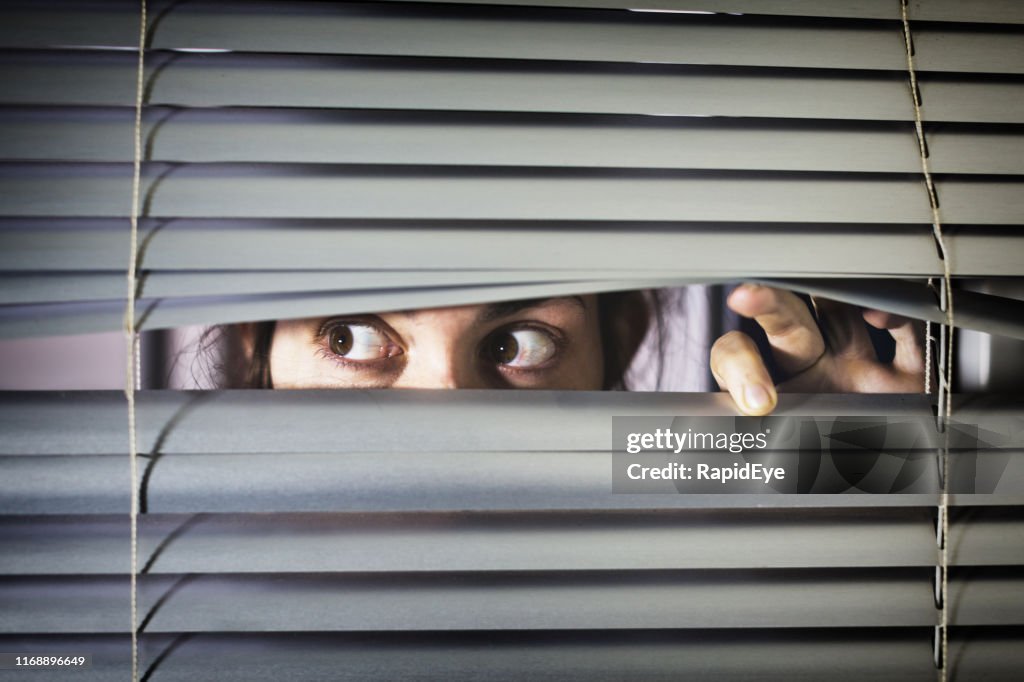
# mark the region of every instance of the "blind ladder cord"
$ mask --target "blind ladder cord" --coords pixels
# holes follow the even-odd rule
[[[940,327],[938,392],[937,401],[937,426],[944,434],[944,441],[939,453],[941,474],[936,537],[939,556],[936,574],[936,599],[939,610],[939,620],[934,643],[934,658],[941,682],[946,682],[948,675],[948,535],[949,512],[948,475],[949,471],[948,434],[945,424],[952,412],[953,339],[954,317],[950,259],[943,235],[938,199],[928,162],[928,153],[923,128],[920,93],[915,70],[913,45],[908,15],[908,0],[900,0],[901,16],[914,114],[915,128],[923,174],[932,216],[933,235],[943,267],[943,285],[940,289],[940,310],[946,314],[945,324]],[[930,344],[932,339],[930,323],[926,328],[925,392],[930,393],[931,353]]]
[[[135,390],[141,386],[140,344],[135,317],[135,306],[137,294],[138,238],[138,229],[142,150],[142,123],[141,118],[144,88],[144,60],[147,26],[147,11],[146,0],[141,0],[134,126],[134,147],[130,225],[130,248],[127,275],[127,298],[124,319],[124,327],[126,342],[126,367],[125,390],[128,412],[128,431],[131,487],[130,510],[130,609],[131,645],[131,681],[137,682],[139,666],[138,627],[138,531],[137,527],[139,502]]]

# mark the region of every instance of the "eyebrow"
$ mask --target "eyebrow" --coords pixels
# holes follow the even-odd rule
[[[476,317],[476,325],[486,325],[504,317],[509,317],[524,310],[529,310],[561,301],[567,301],[579,305],[581,310],[587,310],[587,305],[581,296],[550,296],[546,298],[526,298],[513,301],[500,301],[496,303],[487,303]],[[398,313],[408,317],[414,317],[420,313],[419,307],[411,310],[398,310]]]
[[[585,310],[585,304],[582,297],[578,295],[571,296],[556,296],[543,298],[525,299],[492,303],[486,305],[478,315],[476,320],[476,324],[487,324],[503,318],[508,317],[523,311],[544,306],[554,302],[566,301],[574,303],[579,306],[581,310]],[[403,315],[409,317],[415,317],[420,311],[415,309],[399,312]]]
[[[515,314],[525,310],[541,307],[553,302],[568,301],[577,304],[581,310],[585,310],[585,305],[581,296],[566,296],[530,299],[501,302],[489,304],[481,311],[477,318],[477,322],[481,324],[489,323]]]

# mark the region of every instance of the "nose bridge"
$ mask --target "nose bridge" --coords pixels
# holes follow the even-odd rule
[[[435,338],[428,341],[424,339],[409,352],[406,368],[396,387],[446,389],[483,387],[471,352],[449,339]]]
[[[445,346],[432,349],[424,354],[421,370],[418,375],[418,380],[421,388],[453,389],[460,388],[460,373],[457,365],[458,359],[454,350]]]

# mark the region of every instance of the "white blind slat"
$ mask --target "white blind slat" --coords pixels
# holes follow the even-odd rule
[[[672,271],[690,277],[756,277],[872,275],[877,276],[930,276],[942,273],[935,261],[931,231],[927,225],[909,226],[836,224],[825,229],[790,223],[762,226],[728,223],[623,223],[610,221],[602,225],[547,221],[508,223],[482,222],[315,221],[297,220],[222,221],[177,219],[146,222],[143,228],[150,238],[142,267],[155,270],[308,270],[369,269],[413,273],[420,270],[509,269],[527,264],[539,270],[567,270],[567,261],[582,270],[603,269],[611,273]],[[116,220],[26,219],[0,222],[0,263],[7,272],[111,271],[124,264],[127,256],[115,249],[119,239]],[[980,230],[967,226],[946,236],[954,254],[953,273],[964,276],[1008,276],[1017,272],[1022,246],[1015,228]],[[802,245],[798,252],[792,248],[795,239]]]
[[[673,509],[712,507],[802,507],[806,506],[877,507],[928,505],[936,502],[935,494],[781,495],[775,493],[723,495],[626,495],[613,493],[609,487],[613,461],[610,453],[544,450],[521,453],[483,450],[474,452],[356,453],[219,454],[175,454],[162,456],[147,482],[147,510],[154,513],[234,513],[339,511],[343,512],[480,511]],[[0,463],[12,479],[0,487],[4,494],[0,514],[113,514],[126,507],[129,492],[116,484],[122,457],[78,454],[70,458],[32,457],[0,457]],[[979,456],[995,460],[984,469],[1001,471],[996,492],[956,495],[957,504],[1006,505],[1024,503],[1024,450]],[[75,493],[53,499],[46,494],[52,488],[75,488]],[[936,476],[926,469],[918,480],[938,490]],[[794,468],[800,461],[794,453],[779,457],[779,463]],[[956,476],[972,472],[967,463],[952,468]]]
[[[483,11],[467,5],[423,7],[356,3],[290,3],[287,15],[257,3],[193,2],[165,16],[153,29],[150,49],[214,49],[266,53],[380,54],[405,56],[677,63],[855,69],[906,70],[904,48],[892,24],[880,22],[786,23],[739,15],[678,15],[576,10],[491,7]],[[0,29],[0,47],[35,48],[106,46],[128,48],[134,47],[134,6],[110,3],[107,9],[69,7],[58,14],[36,8],[9,8]],[[964,32],[941,25],[920,31],[914,42],[919,52],[918,69],[940,71],[1020,72],[1022,57],[1019,34],[1009,31]]]
[[[886,0],[859,0],[854,3],[821,3],[814,0],[688,0],[682,8],[678,0],[591,0],[450,0],[458,4],[481,5],[513,5],[529,7],[560,7],[626,9],[634,11],[672,12],[687,12],[739,13],[788,16],[866,18],[900,20],[900,9]],[[1018,24],[1024,23],[1024,10],[1015,0],[980,0],[966,4],[959,0],[912,0],[911,15],[918,20],[960,22],[984,22]],[[436,4],[439,0],[411,0],[428,6]]]
[[[595,572],[588,574],[402,574],[351,576],[327,575],[258,575],[145,576],[140,584],[141,612],[154,611],[146,632],[243,632],[513,630],[703,628],[932,627],[935,615],[928,569],[880,570],[859,568],[846,570],[778,570],[766,575],[756,571],[647,571],[636,573]],[[88,577],[11,578],[0,584],[6,614],[0,632],[118,632],[128,601],[126,578]],[[969,584],[953,573],[948,597],[958,602],[951,625],[1017,625],[1024,619],[1024,585],[1000,569],[976,570]],[[155,603],[172,589],[174,595],[155,610]]]
[[[405,390],[401,391],[234,390],[201,392],[143,391],[137,397],[139,453],[151,452],[159,438],[160,452],[189,454],[358,452],[495,452],[609,451],[613,416],[736,416],[735,408],[726,394],[460,390],[456,391]],[[124,397],[115,391],[79,391],[67,393],[32,391],[0,393],[0,428],[6,435],[0,442],[0,455],[105,455],[122,452]],[[812,400],[798,394],[781,394],[778,413],[805,416],[898,416],[932,418],[928,396],[913,394],[821,394]],[[1016,414],[1016,402],[980,396],[964,396],[956,401],[958,420]],[[507,420],[490,419],[495,410],[507,414]],[[48,428],[54,422],[66,425],[60,431]],[[287,432],[278,427],[283,421],[292,425]],[[235,426],[229,432],[222,427],[227,422]],[[531,423],[531,429],[521,429],[520,423]],[[384,430],[383,423],[399,426]],[[264,411],[275,416],[266,420]]]
[[[730,70],[726,68],[643,65],[624,67],[505,64],[499,61],[466,64],[459,60],[406,60],[387,58],[341,58],[303,55],[263,56],[229,54],[154,55],[150,62],[151,88],[147,104],[202,107],[229,106],[317,107],[595,113],[883,120],[912,121],[912,109],[907,106],[905,75],[899,72],[831,72],[823,70]],[[4,53],[0,104],[125,106],[134,102],[134,65],[131,54]],[[930,122],[1024,123],[1022,85],[1014,79],[922,76],[919,80]]]
[[[934,682],[935,672],[920,629],[883,628],[867,633],[836,629],[763,632],[758,630],[573,632],[403,633],[326,633],[297,637],[293,634],[236,634],[142,635],[144,649],[157,655],[174,648],[158,665],[159,674],[173,679],[201,679],[213,670],[222,682],[277,682],[283,678],[392,682],[397,679],[442,679],[463,682],[481,678],[501,682],[520,682],[524,677],[549,682],[619,682],[623,679],[657,682],[680,675],[696,679],[713,669],[716,681],[742,682],[751,678],[773,682],[816,677],[826,669],[830,680],[856,682],[868,676],[914,682]],[[1024,656],[1012,630],[981,628],[962,636],[956,629],[950,633],[950,655],[956,657],[959,672],[966,678],[1012,680],[1024,662]],[[98,682],[130,674],[128,647],[124,635],[42,635],[0,636],[5,650],[68,652],[85,645],[94,655],[93,668],[75,671],[75,679]]]
[[[638,511],[601,516],[576,512],[504,514],[365,514],[145,515],[140,525],[140,551],[147,574],[425,571],[430,572],[489,571],[622,570],[834,567],[928,567],[934,565],[933,510],[907,507],[884,508],[793,508],[789,509]],[[128,522],[123,516],[55,516],[0,516],[0,537],[8,550],[0,559],[0,575],[114,575],[124,573],[122,558],[128,549]],[[955,566],[1010,566],[1024,563],[1024,519],[1011,507],[973,507],[957,510],[949,531],[958,551],[951,559]]]

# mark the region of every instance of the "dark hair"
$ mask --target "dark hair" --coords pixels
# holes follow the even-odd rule
[[[660,326],[660,314],[657,292],[628,291],[597,294],[597,305],[603,356],[605,389],[623,389],[624,374],[653,321]],[[276,325],[275,321],[268,321],[225,326],[213,329],[203,342],[207,349],[219,344],[224,358],[216,369],[225,387],[238,388],[273,388],[269,357]]]

